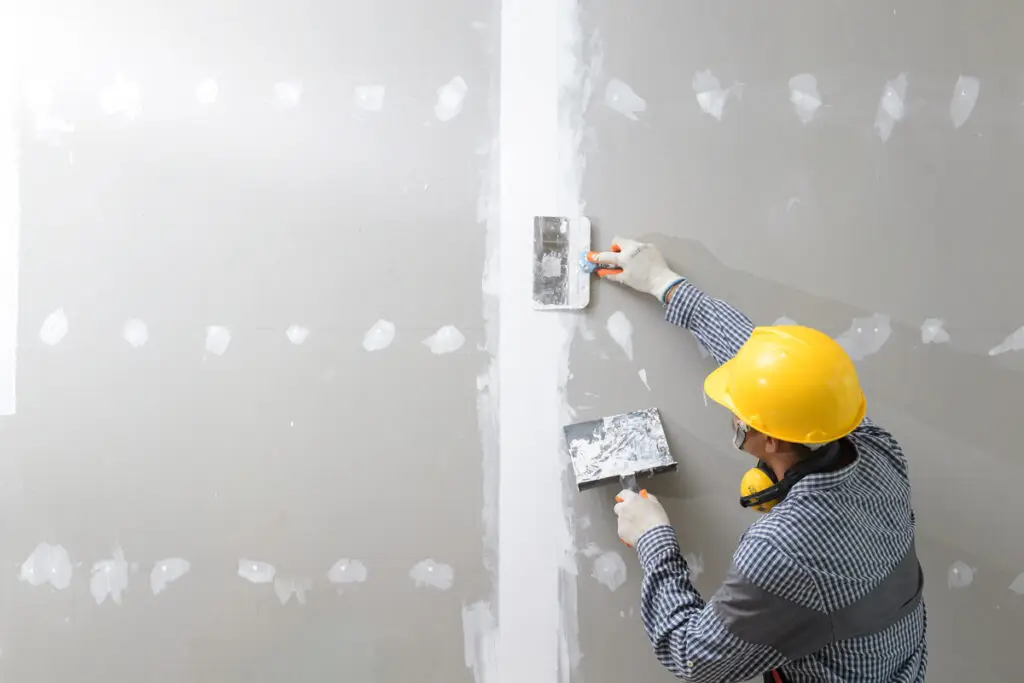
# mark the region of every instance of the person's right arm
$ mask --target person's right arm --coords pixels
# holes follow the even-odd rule
[[[709,296],[686,280],[682,279],[666,293],[666,320],[689,330],[697,340],[712,356],[720,365],[733,358],[739,349],[750,338],[754,325],[748,317],[724,301]]]
[[[656,297],[666,306],[666,317],[668,321],[688,329],[720,365],[730,360],[751,335],[754,326],[749,318],[725,302],[707,295],[668,267],[659,250],[653,245],[615,236],[611,251],[587,255],[590,261],[606,267],[596,270],[602,278],[621,283]]]

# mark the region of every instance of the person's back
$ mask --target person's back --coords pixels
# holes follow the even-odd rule
[[[920,598],[921,576],[914,549],[914,523],[906,465],[899,445],[886,430],[867,421],[846,438],[856,455],[851,463],[838,471],[809,475],[793,487],[786,498],[748,529],[736,553],[738,569],[759,561],[757,557],[745,557],[744,546],[755,539],[771,543],[794,564],[787,580],[802,576],[804,585],[790,585],[784,592],[800,607],[815,610],[831,618],[806,622],[802,628],[813,628],[816,621],[829,630],[830,641],[818,650],[779,667],[784,681],[814,681],[833,680],[874,682],[913,683],[924,680],[926,610]],[[814,648],[822,639],[822,634],[798,633],[799,647]],[[891,619],[901,605],[908,613],[879,629],[878,618]],[[905,597],[896,604],[891,600],[896,593]],[[851,634],[849,628],[860,628],[863,635]],[[778,614],[779,626],[785,622],[786,614]]]

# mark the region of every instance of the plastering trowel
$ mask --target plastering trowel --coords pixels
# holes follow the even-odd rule
[[[580,255],[590,251],[591,235],[591,224],[587,217],[576,218],[537,216],[534,220],[533,303],[535,310],[581,310],[589,304],[591,274],[580,267]]]
[[[611,481],[619,481],[624,488],[638,492],[637,476],[648,476],[676,470],[677,464],[671,454],[658,409],[651,408],[568,425],[564,429],[578,490],[582,491]]]

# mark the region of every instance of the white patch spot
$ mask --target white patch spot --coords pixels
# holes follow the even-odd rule
[[[890,317],[879,314],[875,314],[869,317],[854,319],[847,331],[841,334],[836,340],[854,361],[859,361],[879,351],[891,335]]]
[[[644,99],[635,93],[629,85],[614,77],[607,84],[605,90],[605,102],[609,107],[630,119],[638,122],[637,114],[646,111],[646,103]]]
[[[276,578],[274,581],[274,591],[282,605],[287,604],[294,595],[301,606],[307,604],[307,593],[312,587],[312,581],[308,579],[282,578]]]
[[[139,85],[132,81],[125,79],[122,75],[118,75],[114,84],[104,89],[100,96],[100,107],[102,112],[107,115],[117,115],[129,121],[134,120],[141,111],[141,91]]]
[[[463,346],[465,338],[461,332],[455,327],[451,325],[447,325],[442,327],[433,335],[423,340],[422,343],[428,347],[432,353],[439,355],[454,352]]]
[[[891,136],[896,122],[901,121],[905,115],[905,100],[908,82],[906,74],[902,72],[898,77],[887,82],[876,112],[875,127],[882,141],[886,142]]]
[[[974,77],[966,77],[961,75],[956,82],[950,104],[950,117],[955,128],[963,126],[971,115],[976,104],[980,93],[980,81]]]
[[[801,203],[801,201],[798,197],[791,197],[787,200],[786,209],[786,213],[791,212],[797,205]]]
[[[303,92],[303,86],[301,82],[295,81],[283,81],[274,84],[274,93],[276,101],[281,107],[288,108],[293,108],[299,105]]]
[[[609,590],[614,591],[624,583],[626,579],[627,569],[624,561],[620,555],[613,551],[608,551],[598,556],[594,563],[592,570],[592,576],[600,583],[606,586]]]
[[[358,560],[354,560],[346,558],[342,558],[336,562],[328,572],[327,576],[329,581],[334,584],[338,584],[361,583],[366,581],[368,576],[368,571],[364,564]]]
[[[646,369],[642,368],[638,371],[638,375],[648,391],[652,391],[648,381]]]
[[[396,335],[395,326],[392,322],[386,320],[380,319],[366,332],[362,344],[364,349],[369,352],[378,351],[388,348],[392,343]]]
[[[815,77],[807,72],[792,77],[789,81],[790,95],[790,100],[800,121],[805,125],[811,122],[816,112],[822,105],[821,97],[817,87],[817,82]]]
[[[370,112],[377,112],[382,110],[386,91],[385,85],[361,85],[354,88],[354,100],[357,107],[362,110]]]
[[[993,356],[999,355],[1011,351],[1018,351],[1024,349],[1024,325],[1007,337],[998,345],[989,350],[988,355]]]
[[[243,558],[238,561],[238,575],[254,584],[268,584],[273,582],[276,575],[276,568],[268,563]]]
[[[409,575],[418,587],[428,586],[443,590],[447,590],[452,587],[454,580],[454,569],[449,565],[438,563],[431,559],[427,559],[418,563],[410,570]]]
[[[219,87],[217,81],[212,78],[206,78],[199,82],[195,90],[195,97],[198,102],[203,105],[210,105],[217,101],[219,93]]]
[[[710,70],[696,72],[693,79],[693,88],[695,92],[697,102],[703,112],[721,121],[724,112],[724,108],[730,95],[734,93],[737,99],[741,96],[742,90],[740,84],[735,84],[729,88],[723,89],[718,78],[714,76]]]
[[[1018,595],[1024,595],[1024,573],[1020,573],[1014,580],[1009,587],[1011,591]]]
[[[123,336],[126,342],[134,348],[142,348],[148,341],[149,337],[148,328],[145,322],[140,319],[132,319],[125,323],[123,329]]]
[[[969,566],[962,561],[958,560],[953,562],[948,571],[947,578],[947,584],[950,589],[959,589],[967,587],[971,585],[976,575],[976,569]]]
[[[96,562],[93,566],[90,581],[90,592],[98,605],[102,604],[109,597],[119,606],[122,602],[122,594],[128,584],[128,564],[125,560],[122,548],[116,548],[111,559]]]
[[[929,318],[924,321],[921,326],[921,338],[923,343],[928,344],[932,343],[939,344],[950,342],[950,336],[944,328],[944,320],[936,318]]]
[[[57,590],[63,590],[69,586],[73,571],[67,551],[60,545],[51,545],[44,542],[39,544],[21,566],[19,579],[33,586],[39,586],[48,583]]]
[[[221,356],[225,353],[231,342],[231,334],[228,328],[221,326],[208,326],[206,331],[205,348],[207,352],[217,356]]]
[[[792,319],[785,316],[781,316],[775,320],[772,324],[774,326],[794,326],[799,324]]]
[[[591,542],[581,551],[584,556],[590,558],[596,557],[602,553],[599,547],[596,543]]]
[[[549,252],[544,254],[542,258],[541,267],[542,275],[545,277],[557,277],[561,275],[562,271],[562,264],[560,258],[556,255]]]
[[[457,76],[444,85],[437,89],[437,101],[434,108],[435,116],[439,121],[446,122],[458,116],[462,110],[465,98],[468,92],[468,86],[463,78]]]
[[[40,339],[47,345],[53,346],[61,342],[65,337],[69,330],[69,322],[67,317],[63,308],[59,308],[48,315],[44,321],[39,333]]]
[[[301,345],[306,341],[310,334],[310,330],[303,326],[295,324],[289,327],[286,331],[286,335],[290,342],[295,345]]]
[[[696,580],[705,570],[704,560],[702,555],[695,553],[685,553],[684,558],[689,568],[691,580]]]
[[[608,318],[606,325],[607,332],[612,338],[623,350],[629,360],[633,361],[633,349],[632,340],[633,326],[625,314],[620,311],[617,311]]]
[[[181,578],[190,571],[191,567],[190,563],[186,560],[182,558],[169,558],[157,562],[151,572],[150,577],[150,584],[152,593],[155,597],[165,590],[167,586]]]

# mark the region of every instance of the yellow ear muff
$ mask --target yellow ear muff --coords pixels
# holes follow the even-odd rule
[[[772,487],[775,483],[764,470],[755,467],[748,470],[744,475],[741,481],[741,496],[748,496],[753,495]],[[760,512],[765,513],[772,509],[778,501],[776,500],[770,500],[757,505],[753,505],[752,508]]]

